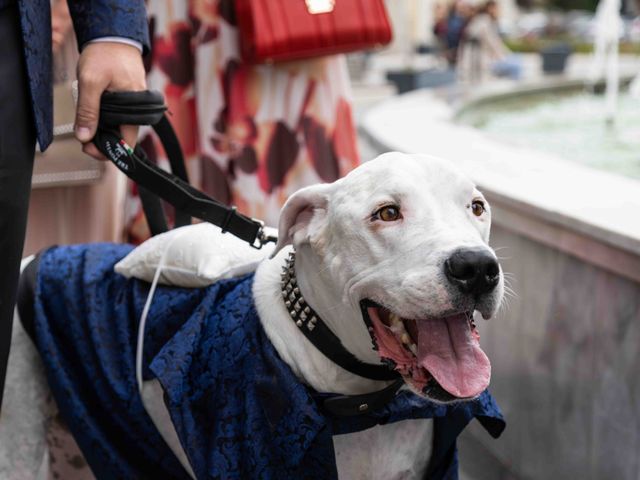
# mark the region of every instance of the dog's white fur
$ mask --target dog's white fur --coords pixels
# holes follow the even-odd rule
[[[490,209],[474,185],[449,163],[432,157],[389,153],[363,165],[333,184],[308,187],[294,194],[284,206],[279,227],[278,253],[258,267],[253,288],[256,305],[263,327],[281,357],[302,381],[319,391],[346,394],[358,394],[382,389],[386,383],[366,379],[347,372],[320,353],[298,330],[284,306],[280,291],[280,273],[289,249],[296,249],[296,272],[300,288],[305,298],[349,350],[363,362],[380,363],[362,318],[359,301],[365,298],[373,300],[405,318],[437,317],[475,308],[488,318],[495,312],[501,301],[503,289],[502,275],[497,289],[475,306],[448,283],[443,271],[443,263],[453,250],[462,247],[489,248]],[[376,427],[364,433],[333,438],[341,478],[420,478],[426,469],[431,447],[432,420],[414,420]],[[144,400],[150,414],[180,459],[187,461],[171,426],[165,425],[168,418],[159,394],[147,382]],[[4,478],[33,479],[42,459],[35,459],[15,477],[16,460],[2,456],[3,443],[10,434],[11,442],[18,442],[15,427],[3,434],[0,421],[0,475]],[[400,206],[403,218],[395,222],[372,221],[372,213],[381,206],[390,203]],[[8,405],[41,409],[40,403],[26,399],[10,399],[12,386],[8,384]],[[480,217],[473,216],[470,206],[474,199],[483,199],[488,210]],[[25,356],[19,344],[13,346],[11,356]],[[38,414],[43,422],[48,418],[44,412],[32,412],[31,422]],[[22,434],[40,432],[37,428],[27,428]],[[31,375],[24,366],[20,376]],[[16,325],[18,334],[24,335],[20,326]]]
[[[296,272],[303,296],[340,339],[348,350],[361,360],[371,363],[380,363],[362,318],[359,301],[366,298],[376,301],[404,318],[443,317],[456,311],[474,309],[445,278],[443,264],[452,252],[461,247],[489,248],[490,208],[474,184],[448,162],[433,157],[395,153],[383,155],[361,166],[333,184],[307,187],[294,194],[283,207],[279,229],[279,249],[291,241],[296,251]],[[365,393],[383,388],[386,384],[356,376],[342,369],[321,354],[298,330],[285,309],[280,292],[280,272],[287,253],[285,248],[271,260],[263,262],[258,268],[254,285],[254,297],[264,328],[280,355],[306,383],[318,390],[348,394]],[[388,203],[399,205],[404,219],[397,222],[371,222],[371,215],[378,207]],[[498,286],[477,308],[486,318],[494,314],[502,300],[503,282],[502,275]],[[484,200],[487,211],[480,217],[473,216],[470,206],[474,199]]]

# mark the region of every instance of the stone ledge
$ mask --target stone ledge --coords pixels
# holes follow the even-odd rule
[[[497,142],[480,131],[453,123],[456,111],[437,93],[423,90],[396,97],[370,109],[364,117],[360,131],[379,152],[393,150],[424,153],[451,159],[471,176],[495,207],[494,222],[547,245],[554,247],[588,262],[640,282],[640,181],[589,168],[542,152],[527,150]]]

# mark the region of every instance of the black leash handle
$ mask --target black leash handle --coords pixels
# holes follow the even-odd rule
[[[189,224],[191,216],[214,224],[259,249],[266,243],[275,242],[276,238],[265,234],[263,222],[238,213],[235,208],[224,205],[191,186],[188,181],[184,160],[178,140],[172,127],[165,115],[167,109],[162,94],[156,91],[144,91],[142,92],[106,92],[102,94],[99,126],[93,141],[97,148],[123,172],[140,186],[141,199],[149,222],[154,224],[153,234],[166,230],[166,222],[161,205],[153,201],[153,196],[159,197],[176,207],[176,226]],[[151,125],[158,135],[169,158],[172,172],[168,172],[149,161],[144,151],[139,145],[133,148],[127,144],[121,136],[118,127],[123,124],[138,125]]]

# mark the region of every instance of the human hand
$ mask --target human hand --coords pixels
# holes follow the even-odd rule
[[[144,67],[140,51],[132,45],[113,42],[97,42],[86,45],[82,51],[78,63],[78,102],[76,111],[75,132],[76,138],[82,143],[84,152],[99,160],[107,160],[91,142],[95,135],[98,123],[101,94],[106,90],[115,91],[139,91],[146,90],[146,80]],[[124,140],[130,145],[136,145],[138,126],[122,125],[121,130]]]

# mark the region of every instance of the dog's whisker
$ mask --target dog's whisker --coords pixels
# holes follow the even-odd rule
[[[505,285],[505,291],[504,289],[505,297],[507,300],[514,299],[518,298],[519,296],[514,290],[509,287],[506,287]]]
[[[512,306],[511,301],[510,303],[509,299],[505,299],[502,303],[500,307],[500,311],[506,313],[511,310]]]
[[[505,289],[504,296],[505,298],[509,300],[518,298],[518,294],[512,290],[510,289],[506,290]]]

